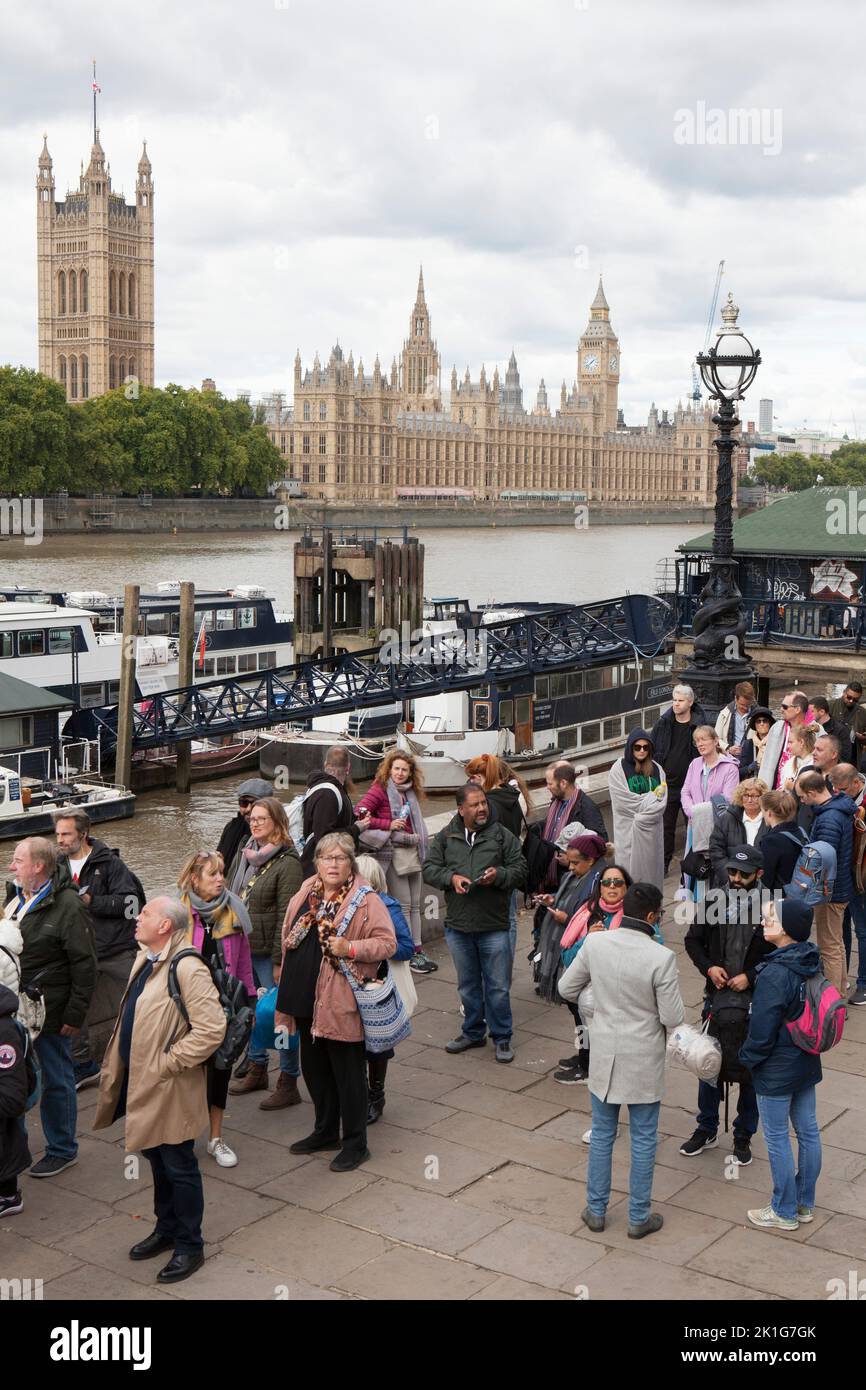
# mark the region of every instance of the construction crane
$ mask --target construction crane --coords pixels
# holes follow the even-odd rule
[[[706,352],[710,342],[715,318],[719,295],[721,279],[724,273],[725,260],[720,260],[717,272],[711,304],[707,322],[703,351]],[[696,363],[692,363],[692,388],[691,397],[693,401],[697,402],[701,401],[701,394],[699,376]]]

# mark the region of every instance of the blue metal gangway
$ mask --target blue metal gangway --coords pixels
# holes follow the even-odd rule
[[[423,640],[386,642],[368,650],[323,658],[151,695],[135,703],[133,718],[133,748],[137,750],[271,726],[283,722],[304,722],[321,715],[339,713],[458,690],[622,658],[654,656],[674,632],[674,610],[661,599],[637,593],[582,606],[558,605],[492,624],[443,633]],[[89,710],[108,750],[116,745],[117,709]]]

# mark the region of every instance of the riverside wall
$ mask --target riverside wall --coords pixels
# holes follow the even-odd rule
[[[407,526],[419,530],[446,528],[571,526],[588,524],[576,514],[573,506],[514,506],[496,503],[452,506],[359,503],[330,505],[301,499],[282,503],[272,499],[155,499],[146,507],[136,498],[119,498],[96,502],[92,498],[43,499],[43,533],[49,535],[95,532],[121,532],[141,534],[195,532],[236,532],[270,530],[300,531],[305,527]],[[712,524],[714,514],[711,508],[589,503],[588,525]]]

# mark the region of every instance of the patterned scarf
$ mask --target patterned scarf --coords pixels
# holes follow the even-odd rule
[[[221,894],[216,899],[204,900],[191,889],[181,894],[181,900],[190,914],[191,919],[187,939],[192,940],[194,926],[191,912],[196,911],[205,927],[210,926],[213,939],[219,939],[237,932],[251,933],[252,925],[249,914],[244,904],[224,887]]]
[[[296,919],[286,936],[285,945],[286,950],[295,950],[303,941],[312,927],[318,928],[323,923],[328,926],[328,938],[334,934],[334,921],[354,883],[354,875],[350,875],[349,879],[340,889],[336,897],[327,900],[324,895],[325,890],[321,878],[317,877],[311,888],[308,899],[308,910]],[[323,943],[323,952],[327,954],[327,946]]]

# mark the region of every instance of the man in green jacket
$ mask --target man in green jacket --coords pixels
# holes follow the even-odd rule
[[[432,837],[423,868],[424,881],[444,892],[446,909],[445,938],[457,970],[459,992],[465,1013],[462,1035],[445,1046],[448,1052],[457,1053],[486,1044],[486,1027],[491,1032],[497,1062],[510,1063],[515,1057],[510,1045],[512,1026],[510,987],[512,956],[509,934],[509,907],[512,891],[525,884],[525,864],[518,839],[500,823],[491,821],[486,794],[475,783],[468,783],[457,791],[457,813],[447,828]]]
[[[55,844],[41,837],[30,837],[17,844],[9,868],[15,880],[5,910],[6,919],[15,921],[22,932],[21,980],[24,985],[35,981],[41,987],[46,1007],[45,1024],[34,1046],[42,1071],[41,1119],[46,1145],[45,1155],[30,1169],[30,1176],[38,1178],[54,1176],[77,1161],[77,1103],[71,1043],[85,1021],[96,979],[96,955],[92,931],[86,909],[71,885],[66,865],[59,865]]]

